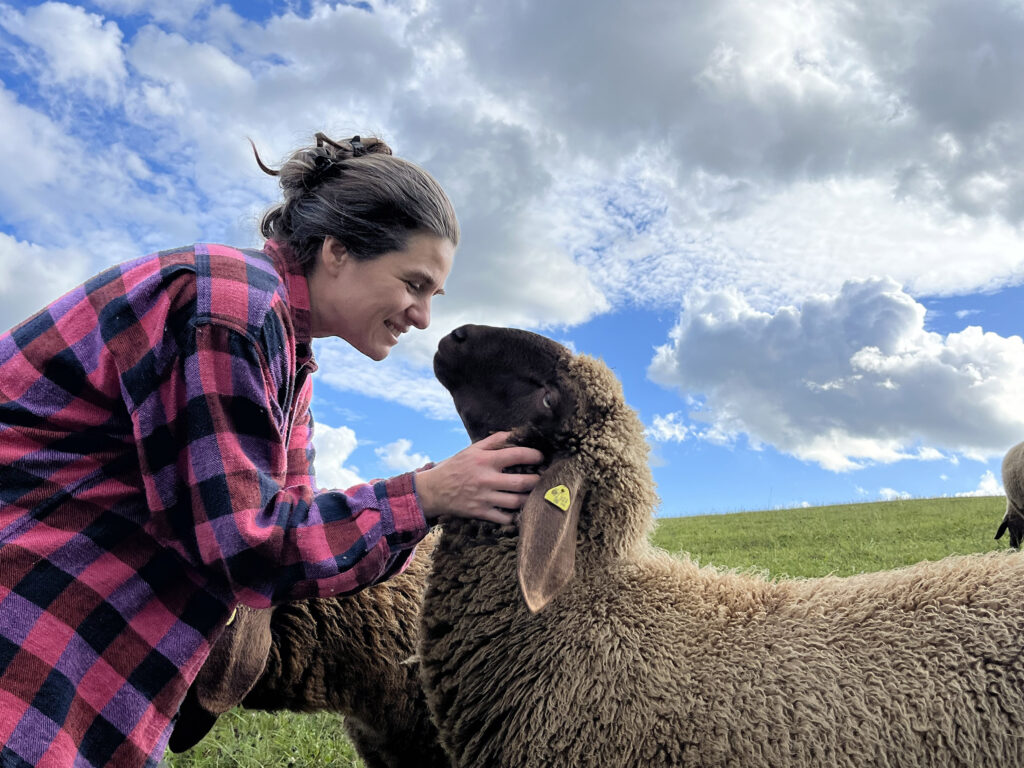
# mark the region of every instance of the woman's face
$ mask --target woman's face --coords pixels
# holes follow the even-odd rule
[[[425,329],[430,323],[430,306],[433,296],[440,294],[453,262],[454,247],[450,241],[431,234],[417,233],[410,236],[404,250],[387,252],[370,261],[358,261],[351,256],[343,245],[332,237],[325,238],[316,267],[307,277],[311,305],[313,337],[336,336],[342,338],[372,360],[384,360],[403,333],[411,327]]]

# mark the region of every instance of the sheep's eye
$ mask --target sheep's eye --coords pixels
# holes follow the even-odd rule
[[[549,394],[545,393],[544,398],[543,396],[542,402],[543,406],[551,410],[552,405]]]

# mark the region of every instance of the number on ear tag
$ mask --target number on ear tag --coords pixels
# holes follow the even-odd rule
[[[564,511],[568,511],[571,503],[570,492],[568,488],[564,485],[559,485],[550,489],[545,493],[544,498],[559,508]]]

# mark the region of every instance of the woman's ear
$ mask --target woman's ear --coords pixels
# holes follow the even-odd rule
[[[531,612],[539,612],[574,577],[576,542],[579,515],[584,493],[583,483],[573,463],[567,459],[558,459],[541,477],[540,482],[529,495],[520,516],[520,535],[518,549],[518,575],[523,597]]]
[[[341,268],[350,257],[346,247],[338,240],[332,236],[326,236],[323,241],[319,256],[319,266],[325,270],[328,275],[335,276]]]

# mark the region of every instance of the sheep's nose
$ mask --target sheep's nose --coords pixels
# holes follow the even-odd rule
[[[451,336],[457,341],[461,342],[465,341],[468,336],[468,332],[466,326],[460,326],[451,332]]]

